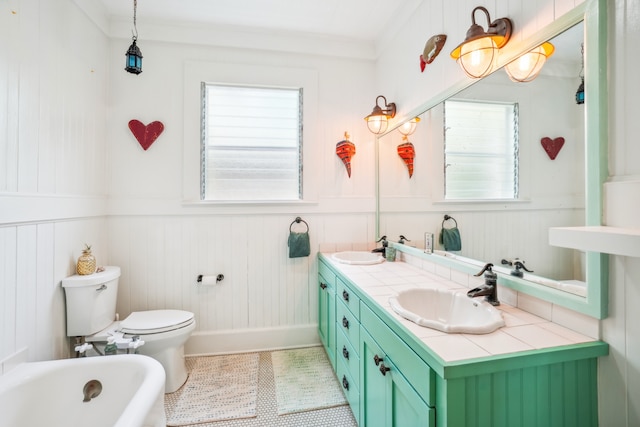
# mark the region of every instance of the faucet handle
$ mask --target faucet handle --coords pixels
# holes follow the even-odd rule
[[[412,240],[407,239],[404,235],[400,235],[399,238],[399,239],[398,243],[400,244],[404,244],[406,240],[407,241],[409,242]]]
[[[483,268],[481,271],[476,274],[473,275],[477,277],[478,277],[482,275],[486,271],[488,275],[489,273],[496,274],[492,272],[492,269],[494,265],[491,263],[487,263]]]

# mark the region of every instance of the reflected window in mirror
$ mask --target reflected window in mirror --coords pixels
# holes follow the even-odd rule
[[[511,102],[448,100],[444,104],[445,200],[488,200],[505,199],[512,200],[518,198],[518,146],[519,142],[518,119],[518,104]]]

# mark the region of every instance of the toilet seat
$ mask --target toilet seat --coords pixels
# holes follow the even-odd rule
[[[194,314],[190,312],[181,310],[151,310],[147,311],[133,312],[120,322],[118,331],[131,335],[144,335],[161,333],[180,329],[190,325],[194,322]]]

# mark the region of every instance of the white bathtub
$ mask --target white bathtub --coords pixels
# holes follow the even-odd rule
[[[0,377],[0,427],[21,427],[44,426],[59,427],[87,425],[93,427],[165,427],[164,396],[165,373],[161,364],[150,357],[139,355],[116,355],[40,362],[23,363]],[[83,401],[85,384],[91,380],[100,381],[102,388],[100,394],[87,402]]]

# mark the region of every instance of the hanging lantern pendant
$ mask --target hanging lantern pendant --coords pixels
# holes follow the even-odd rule
[[[133,41],[131,45],[128,49],[126,53],[126,65],[125,70],[130,73],[136,74],[140,74],[142,71],[142,59],[143,57],[140,50],[136,44],[136,37],[133,37]]]
[[[138,75],[142,72],[142,54],[136,43],[138,34],[137,31],[136,20],[137,4],[137,0],[134,0],[134,13],[133,17],[134,31],[135,31],[132,38],[133,41],[126,53],[126,63],[125,70],[130,73]]]

